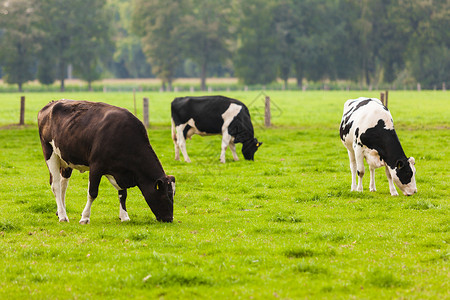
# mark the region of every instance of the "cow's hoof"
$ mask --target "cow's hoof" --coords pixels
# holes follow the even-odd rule
[[[396,196],[400,195],[396,192],[397,193],[391,193],[391,196]]]
[[[188,159],[184,161],[187,163],[191,163],[191,161],[192,160]]]
[[[130,218],[126,217],[128,218],[125,218],[121,219],[121,222],[126,222],[130,221]]]
[[[90,223],[90,220],[88,219],[82,219],[78,222],[82,225],[86,225]]]
[[[69,222],[69,221],[68,217],[62,217],[64,218],[61,218],[60,217],[59,222]]]

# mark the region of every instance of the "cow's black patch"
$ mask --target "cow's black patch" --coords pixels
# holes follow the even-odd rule
[[[187,124],[184,129],[183,131],[183,135],[185,139],[187,138],[187,134],[188,132],[192,127],[188,124]]]
[[[356,106],[354,111],[358,110],[359,108],[364,106],[371,102],[372,101],[374,100],[371,99],[365,99],[367,100],[363,100],[359,102]]]
[[[356,128],[355,133],[355,137],[358,138],[359,134],[359,128],[360,127]]]
[[[345,121],[341,122],[340,131],[340,137],[342,141],[344,141],[344,137],[348,134],[352,126],[353,122],[353,121],[349,123],[344,126],[344,122]]]
[[[406,185],[406,184],[410,183],[413,175],[413,172],[410,166],[409,162],[407,158],[400,159],[402,160],[397,161],[397,167],[396,172],[397,176],[401,182],[401,183]]]
[[[394,129],[385,129],[385,123],[381,118],[375,127],[370,128],[360,135],[360,139],[362,143],[370,149],[373,149],[377,151],[381,159],[385,161],[388,166],[392,169],[395,169],[397,160],[406,158],[397,135]]]

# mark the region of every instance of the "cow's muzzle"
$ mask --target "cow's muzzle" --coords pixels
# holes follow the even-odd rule
[[[171,217],[159,217],[156,219],[160,222],[168,223],[172,223],[173,221],[173,216],[169,216]]]

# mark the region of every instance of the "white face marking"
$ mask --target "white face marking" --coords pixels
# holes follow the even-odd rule
[[[173,198],[175,195],[175,182],[171,182],[173,193]]]

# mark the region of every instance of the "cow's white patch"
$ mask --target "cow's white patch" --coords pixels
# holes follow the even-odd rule
[[[242,110],[242,106],[234,103],[231,103],[229,107],[222,115],[222,117],[224,121],[224,123],[222,127],[222,132],[227,129],[228,129],[228,127],[232,121],[239,113]]]
[[[110,182],[118,191],[123,189],[118,185],[116,180],[115,179],[112,175],[107,174],[105,175],[106,177]]]
[[[69,167],[73,169],[75,169],[83,173],[86,171],[89,171],[89,166],[81,165],[76,165],[70,162],[66,162],[62,157],[62,156],[61,152],[59,148],[55,146],[55,143],[53,139],[50,143],[52,146],[54,153],[58,156],[60,160],[61,166],[65,168]]]

